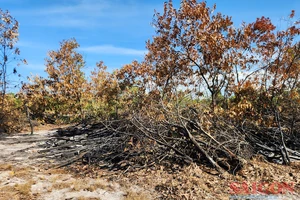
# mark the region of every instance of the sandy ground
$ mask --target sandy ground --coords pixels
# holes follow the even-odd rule
[[[0,200],[27,199],[39,199],[52,200],[79,199],[77,200],[92,199],[116,200],[123,199],[134,199],[137,193],[139,193],[139,187],[136,186],[129,190],[128,188],[122,187],[118,184],[102,178],[75,177],[75,174],[69,173],[62,169],[57,169],[47,168],[54,161],[36,157],[37,153],[39,149],[38,144],[45,142],[56,130],[49,131],[38,131],[32,135],[24,133],[10,136],[0,136]]]

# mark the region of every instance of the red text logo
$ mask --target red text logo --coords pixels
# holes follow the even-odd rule
[[[294,183],[280,182],[275,182],[277,181],[273,182],[255,182],[251,183],[243,182],[233,182],[229,184],[230,190],[230,194],[279,194],[294,193]]]

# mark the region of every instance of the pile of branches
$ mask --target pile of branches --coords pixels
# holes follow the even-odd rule
[[[290,138],[281,127],[266,128],[254,126],[253,124],[244,124],[240,127],[235,126],[227,120],[220,117],[208,117],[203,113],[199,114],[194,109],[190,108],[179,114],[170,112],[164,115],[165,116],[162,120],[156,119],[140,113],[134,113],[130,119],[106,121],[92,124],[82,124],[64,129],[59,130],[54,138],[50,139],[43,145],[44,149],[39,152],[42,157],[54,158],[58,161],[56,167],[62,167],[80,161],[86,164],[91,164],[112,170],[127,170],[139,169],[156,165],[164,165],[171,166],[176,163],[182,166],[190,163],[205,164],[215,169],[220,173],[229,172],[233,174],[239,171],[250,158],[258,153],[264,155],[268,160],[279,163],[286,164],[291,162],[300,160],[300,156],[299,149],[294,149],[300,146],[300,141]]]
[[[260,127],[252,124],[245,127],[247,128],[242,128],[249,142],[254,150],[255,154],[260,154],[264,156],[268,161],[275,163],[288,165],[292,162],[300,162],[300,139],[297,132],[295,135],[290,133],[289,129],[283,128],[281,126],[265,127]]]
[[[219,159],[221,163],[221,153],[225,159],[227,154],[233,154],[229,149],[218,147],[211,144],[211,141],[203,142],[201,138],[190,135],[184,127],[174,125],[159,123],[146,123],[146,119],[135,117],[130,120],[107,121],[90,125],[82,124],[59,130],[56,135],[42,145],[43,149],[39,151],[41,157],[45,157],[57,160],[55,167],[62,167],[73,163],[77,161],[81,161],[85,164],[92,164],[112,170],[116,169],[127,170],[148,167],[157,164],[166,165],[170,166],[176,163],[182,165],[194,162],[201,163],[207,158],[214,167],[220,167],[208,153],[217,150],[220,152],[213,156]],[[230,164],[223,165],[229,170]],[[217,169],[222,171],[222,168]]]
[[[141,136],[134,134],[133,126],[126,120],[117,120],[115,121],[108,121],[91,124],[80,124],[63,129],[58,130],[56,134],[42,145],[43,149],[39,151],[39,157],[50,158],[55,160],[56,162],[53,167],[57,168],[69,165],[75,162],[80,161],[86,164],[94,164],[100,167],[107,168],[111,170],[116,169],[127,169],[130,165],[135,165],[135,167],[141,167],[148,163],[145,155],[149,154],[150,150],[146,151],[146,150],[150,145],[146,144],[147,141]],[[141,148],[133,147],[138,143],[140,144]]]

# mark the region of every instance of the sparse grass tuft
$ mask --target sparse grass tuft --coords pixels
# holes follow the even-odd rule
[[[89,191],[92,192],[98,189],[104,189],[102,190],[112,191],[112,188],[111,187],[106,185],[101,182],[99,181],[101,180],[98,180],[92,183],[87,185],[88,184],[85,184],[85,188],[84,189]]]
[[[13,166],[12,165],[7,163],[2,163],[4,164],[0,164],[0,171],[5,171],[12,170]]]
[[[52,188],[55,189],[71,188],[73,191],[77,191],[84,190],[92,192],[98,189],[104,189],[108,191],[113,189],[111,187],[104,184],[100,181],[90,182],[88,185],[87,182],[89,180],[81,179],[72,179],[64,182],[59,180],[55,178],[51,180],[54,182]]]
[[[143,193],[139,193],[131,191],[128,191],[126,196],[125,200],[149,200],[149,199],[147,195]]]
[[[27,182],[14,184],[12,185],[8,185],[1,187],[0,188],[0,199],[3,200],[18,200],[20,199],[25,200],[29,200],[33,199],[33,197],[31,193],[31,187],[35,182],[32,178],[32,168],[30,167],[18,167],[8,163],[4,163],[6,164],[0,164],[0,171],[9,171],[9,175],[11,179],[12,178],[15,177]]]
[[[13,168],[12,171],[11,176],[17,177],[20,178],[31,178],[31,171],[30,173],[31,169],[29,168]]]
[[[70,188],[71,184],[69,182],[65,182],[59,181],[52,184],[52,189],[57,189],[58,190],[66,188]]]
[[[21,195],[30,196],[31,191],[31,187],[34,183],[33,181],[29,181],[29,182],[22,184],[16,184],[14,187],[17,192],[21,194]]]
[[[0,187],[0,199],[3,200],[13,200],[17,199],[16,196],[17,196],[17,192],[14,187],[15,186],[3,186],[5,187]]]

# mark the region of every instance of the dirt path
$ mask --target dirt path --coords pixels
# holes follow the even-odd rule
[[[25,134],[18,134],[6,137],[2,136],[0,138],[0,200],[27,199],[43,199],[47,200],[74,199],[82,200],[87,199],[108,199],[106,200],[132,199],[135,191],[128,191],[128,188],[121,187],[119,184],[111,182],[100,177],[101,178],[77,178],[73,175],[61,169],[56,170],[52,169],[47,170],[47,166],[55,161],[35,157],[39,149],[38,145],[44,142],[51,137],[55,130],[49,131],[41,131],[37,132],[33,135]]]

